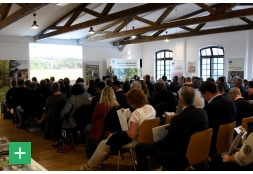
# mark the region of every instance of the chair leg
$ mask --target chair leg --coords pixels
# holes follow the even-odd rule
[[[131,156],[133,163],[135,171],[136,171],[136,167],[135,162],[133,151],[134,150],[130,149],[129,148]]]
[[[207,159],[204,163],[205,165],[205,169],[208,170],[210,166],[209,165],[209,161]]]
[[[73,152],[75,152],[75,147],[72,131],[70,134],[72,147],[73,148]]]
[[[119,164],[121,153],[120,149],[118,152],[118,164],[117,169],[119,172]]]

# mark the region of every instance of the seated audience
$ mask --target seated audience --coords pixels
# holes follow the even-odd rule
[[[115,93],[116,98],[121,107],[123,107],[123,108],[127,106],[127,101],[125,96],[121,88],[120,82],[118,81],[113,81],[112,83],[112,87]]]
[[[181,83],[179,82],[178,81],[178,76],[174,76],[173,79],[173,80],[170,85],[170,90],[175,93],[178,93],[178,91],[180,88],[181,87]]]
[[[54,142],[52,146],[54,147],[58,147],[58,142],[61,136],[62,122],[62,121],[60,117],[62,110],[64,107],[67,101],[67,99],[66,95],[61,93],[60,90],[60,84],[57,82],[53,82],[52,81],[50,89],[54,94],[47,99],[45,106],[45,113],[43,117],[38,121],[38,124],[45,120],[46,122],[46,126],[52,130],[52,137]]]
[[[247,91],[243,94],[241,95],[243,96],[245,100],[250,101],[248,100],[253,100],[253,81],[249,81]]]
[[[138,137],[139,129],[144,120],[155,118],[156,113],[154,109],[151,105],[147,105],[146,102],[147,101],[146,96],[141,89],[131,89],[127,94],[127,99],[128,103],[131,107],[135,109],[135,110],[130,116],[128,121],[128,125],[129,129],[127,131],[123,132],[125,134],[125,138],[129,140],[132,144],[132,145],[136,145],[138,142]],[[115,136],[111,134],[109,135],[107,139],[100,142],[96,150],[88,162],[82,166],[81,166],[80,170],[91,170],[94,168],[98,167],[107,157],[111,151],[112,150],[117,150],[115,149],[110,149],[113,148],[109,145],[107,145],[107,141],[111,139],[109,138]],[[125,140],[118,140],[121,141],[127,141]]]
[[[228,98],[228,94],[224,91],[224,85],[218,85],[218,93],[223,96],[223,97]]]
[[[71,92],[72,96],[68,99],[61,113],[60,117],[61,117],[63,121],[62,128],[67,129],[71,129],[75,135],[75,139],[77,135],[77,124],[75,120],[76,119],[74,114],[76,114],[76,111],[81,107],[90,105],[90,101],[87,97],[83,95],[84,90],[82,86],[78,84],[74,84],[71,88]],[[83,115],[84,118],[86,116],[84,112]]]
[[[15,86],[17,86],[17,82],[14,78],[11,82],[11,88],[7,91],[6,96],[6,104],[8,108],[14,108],[14,103],[15,103],[14,99],[15,99],[14,97],[15,93],[18,88]]]
[[[176,99],[174,95],[171,91],[166,90],[165,84],[163,80],[159,81],[158,80],[156,84],[155,82],[155,89],[156,93],[154,97],[154,103],[156,107],[159,103],[163,102],[167,103],[168,107],[166,111],[171,112],[175,112],[174,107],[176,103]]]
[[[253,105],[244,99],[241,95],[239,88],[235,87],[229,90],[228,94],[231,100],[234,101],[235,104],[237,109],[236,120],[236,126],[240,126],[243,119],[244,118],[253,116]]]
[[[202,96],[208,103],[204,108],[206,111],[208,115],[209,122],[210,128],[213,128],[213,132],[210,150],[209,154],[210,156],[215,155],[216,155],[217,152],[216,147],[216,141],[218,132],[220,125],[230,123],[236,121],[236,116],[237,110],[235,105],[234,102],[218,94],[218,91],[217,86],[214,82],[210,81],[206,81],[200,85],[199,90],[200,91]]]
[[[168,130],[168,133],[165,138],[156,142],[152,146],[152,144],[139,143],[136,147],[137,167],[138,170],[145,171],[149,170],[149,166],[147,157],[150,156],[162,165],[165,169],[170,170],[182,170],[188,167],[188,161],[186,155],[186,153],[190,137],[193,133],[204,130],[208,128],[208,119],[206,111],[197,108],[193,105],[195,94],[195,92],[193,88],[187,86],[183,86],[179,91],[179,101],[182,105],[184,109],[180,114],[173,117],[171,121],[170,126]]]
[[[198,79],[194,79],[192,83],[193,87],[195,92],[194,105],[196,108],[204,108],[205,104],[205,100],[201,97],[201,94],[199,90],[199,86],[201,85],[201,81]],[[177,106],[176,114],[177,114],[181,113],[183,108],[182,107],[180,103],[178,103],[178,108]]]
[[[241,78],[237,78],[235,81],[234,86],[235,84],[235,87],[239,88],[242,95],[244,94],[246,90],[243,88],[243,80]]]
[[[96,107],[92,116],[91,121],[92,125],[87,125],[90,129],[86,128],[86,132],[89,132],[89,139],[93,141],[99,141],[102,139],[100,138],[104,139],[104,137],[102,137],[103,129],[103,120],[105,115],[110,108],[117,106],[119,106],[119,103],[117,102],[116,97],[112,88],[110,87],[105,87],[102,91],[99,103],[97,103]]]

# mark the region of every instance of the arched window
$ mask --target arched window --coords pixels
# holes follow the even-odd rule
[[[215,80],[217,80],[217,78],[224,75],[224,48],[220,46],[208,46],[210,47],[205,47],[201,49],[200,50],[200,75],[203,79],[205,82],[208,77],[212,77]]]
[[[169,50],[163,50],[156,52],[155,56],[156,60],[155,63],[156,61],[156,79],[162,78],[163,75],[166,75],[168,80],[171,78],[171,61],[173,58],[173,52]]]

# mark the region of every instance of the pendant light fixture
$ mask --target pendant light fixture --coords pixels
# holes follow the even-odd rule
[[[131,39],[135,39],[137,36],[136,35],[132,35],[131,38]],[[132,27],[133,29],[134,31],[134,27]]]
[[[89,34],[94,34],[95,33],[92,26],[91,28],[90,26]]]
[[[167,38],[163,41],[167,42],[171,41]],[[166,34],[167,36],[167,32],[166,30]]]
[[[36,29],[40,27],[38,26],[36,21],[35,18],[36,14],[34,12],[33,17],[34,15],[34,20],[32,25],[31,28]]]

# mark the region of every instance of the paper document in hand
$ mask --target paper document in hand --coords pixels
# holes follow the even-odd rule
[[[128,130],[128,126],[127,122],[131,113],[130,109],[129,108],[127,109],[121,109],[117,110],[117,115],[118,113],[119,120],[122,130],[123,131],[124,131]]]
[[[245,131],[243,128],[240,133],[235,137],[233,141],[227,154],[228,156],[232,156],[239,143],[240,143],[243,136],[245,132]]]
[[[233,129],[237,132],[238,135],[244,128],[241,126],[239,126]]]
[[[154,142],[156,142],[162,139],[164,139],[164,137],[168,134],[169,124],[167,124],[153,128],[152,129]]]

